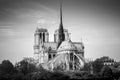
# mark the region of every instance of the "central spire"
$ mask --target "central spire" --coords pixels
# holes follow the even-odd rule
[[[60,1],[60,23],[58,31],[58,40],[59,38],[58,43],[57,49],[59,47],[63,40],[64,41],[65,40],[65,36],[64,31],[62,19],[62,3]]]
[[[60,26],[63,27],[62,15],[62,3],[60,1]]]

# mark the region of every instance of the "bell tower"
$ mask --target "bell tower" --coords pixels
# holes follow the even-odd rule
[[[39,61],[40,57],[40,56],[42,53],[41,52],[43,44],[49,42],[49,34],[47,30],[48,29],[41,28],[37,28],[34,35],[34,55],[36,60]]]

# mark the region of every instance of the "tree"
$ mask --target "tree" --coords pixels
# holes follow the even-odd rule
[[[5,73],[10,74],[14,72],[14,67],[12,63],[8,60],[4,60],[3,60],[1,65],[0,63],[0,72],[4,74],[7,74]]]
[[[84,71],[88,71],[89,73],[90,69],[90,61],[89,63],[85,63],[84,66],[85,67],[82,69],[80,70]]]
[[[8,80],[12,79],[12,75],[14,74],[14,69],[15,71],[13,64],[8,60],[3,60],[1,64],[0,65],[0,80]]]
[[[16,67],[18,71],[23,73],[25,76],[28,72],[29,73],[36,71],[36,67],[35,64],[29,62],[23,59],[23,60],[17,63],[16,62]]]
[[[93,63],[93,70],[95,74],[96,72],[96,74],[100,72],[103,66],[103,63],[101,59],[96,59]]]
[[[117,68],[120,66],[120,62],[115,62],[114,67]]]
[[[20,61],[20,63],[19,69],[21,70],[18,70],[24,74],[24,75],[28,73],[28,62],[27,62],[24,60]]]
[[[112,70],[114,79],[117,80],[120,78],[120,70],[119,70],[116,68],[115,68]]]
[[[56,67],[52,70],[55,71],[64,71],[64,70],[61,66],[63,65],[61,65]]]
[[[101,71],[101,75],[104,77],[113,77],[113,73],[111,68],[108,66],[104,66]]]

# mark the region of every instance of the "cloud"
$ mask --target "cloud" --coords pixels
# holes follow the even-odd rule
[[[33,1],[35,0],[27,0],[29,1],[25,0],[20,1],[22,0],[11,0],[13,1],[6,0],[2,0],[2,1],[0,0],[0,17],[0,21],[6,21],[10,22],[8,21],[14,21],[14,19],[16,23],[16,21],[20,22],[19,21],[23,22],[21,21],[25,22],[25,20],[29,22],[31,20],[33,20],[39,17],[40,17],[40,15],[46,16],[50,14],[49,13],[54,15],[55,14],[56,14],[55,10],[51,8],[44,5],[46,3],[42,3],[42,1],[37,0]]]
[[[12,29],[0,29],[0,36],[14,36],[15,35]]]
[[[58,22],[57,21],[50,19],[46,19],[48,18],[41,17],[41,18],[37,20],[37,24],[40,25],[46,25],[44,26],[50,25],[54,25]]]
[[[46,22],[47,21],[43,18],[40,19],[36,22],[39,24],[45,24]]]
[[[12,28],[12,26],[0,26],[0,29],[8,29]]]
[[[13,26],[0,26],[0,36],[14,36],[15,35],[13,30],[12,27]]]

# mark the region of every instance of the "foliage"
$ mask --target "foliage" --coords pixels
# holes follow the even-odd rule
[[[17,63],[16,64],[16,68],[17,70],[25,75],[28,73],[29,73],[33,72],[37,70],[35,65],[23,59],[23,60]]]
[[[85,67],[82,69],[80,70],[85,71],[90,71],[90,63],[85,63],[84,66]]]
[[[20,69],[19,71],[23,73],[23,74],[27,74],[28,72],[28,62],[23,60],[20,62],[19,70]]]
[[[101,75],[104,77],[113,77],[112,69],[108,66],[104,66],[101,71]]]
[[[112,70],[114,79],[118,80],[120,77],[120,70],[119,70],[116,68],[115,68]]]
[[[120,66],[120,62],[115,62],[114,67],[117,68]]]
[[[66,75],[60,72],[52,72],[45,70],[41,71],[43,72],[37,72],[32,75],[31,79],[34,80],[42,80],[40,79],[49,80],[56,80],[67,79],[65,80],[69,79],[69,76]]]
[[[63,72],[52,72],[51,76],[50,74],[50,79],[53,80],[58,80],[65,79],[65,80],[69,79],[69,76],[64,74]]]
[[[101,59],[96,59],[93,63],[93,70],[95,74],[98,74],[101,70],[103,66],[103,63]]]
[[[8,60],[4,60],[4,62],[3,60],[1,65],[0,63],[0,73],[3,74],[7,74],[5,73],[10,74],[14,72],[14,67],[12,63]]]
[[[1,64],[0,65],[0,80],[4,80],[3,79],[7,80],[8,78],[8,80],[12,79],[12,75],[16,72],[15,71],[13,64],[8,60],[3,60]]]
[[[58,66],[54,68],[53,71],[64,71],[64,69],[60,66]]]
[[[19,72],[15,74],[12,76],[12,79],[14,80],[24,80],[25,78],[24,74]]]
[[[112,67],[112,68],[107,66],[103,67],[101,59],[97,59],[93,62],[85,64],[84,70],[83,68],[82,71],[63,71],[62,72],[61,67],[57,67],[54,71],[49,71],[43,68],[42,65],[39,65],[37,69],[35,65],[32,61],[32,64],[29,60],[31,59],[23,59],[23,60],[17,63],[16,63],[15,67],[9,60],[4,60],[0,65],[0,80],[39,80],[43,79],[48,80],[57,80],[64,79],[66,80],[71,79],[88,80],[105,80],[107,79],[112,80],[114,77],[114,79],[118,80],[120,77],[120,71],[118,67],[116,68],[117,67]],[[89,73],[91,64],[93,65],[93,69],[95,73],[96,72],[95,74],[91,74]],[[101,75],[103,76],[98,76],[97,72],[101,72]],[[97,69],[98,68],[101,70],[97,71]],[[111,78],[112,76],[113,78]]]

